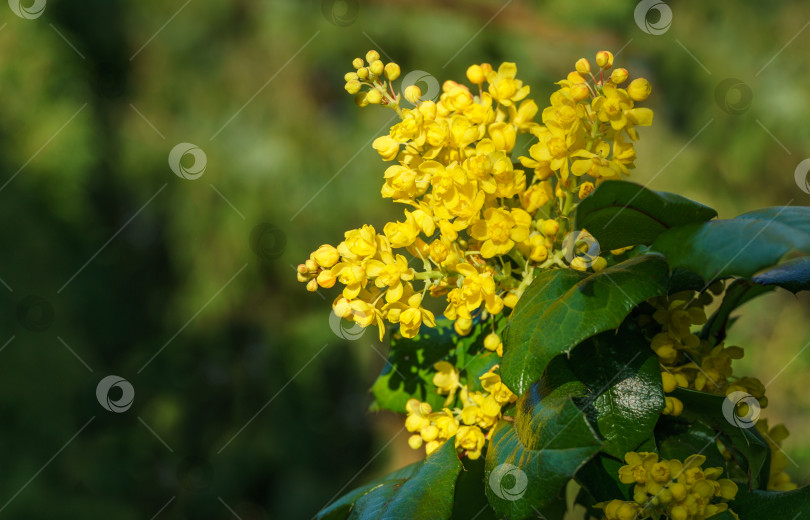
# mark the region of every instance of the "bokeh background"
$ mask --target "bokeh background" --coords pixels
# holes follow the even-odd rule
[[[809,205],[810,198],[794,181],[795,166],[810,155],[810,7],[805,3],[671,1],[671,26],[654,9],[637,25],[632,2],[442,0],[331,1],[185,0],[49,0],[41,15],[24,20],[11,7],[32,8],[32,0],[0,5],[0,307],[0,518],[205,518],[280,519],[309,518],[336,495],[414,459],[399,417],[369,413],[369,388],[383,364],[387,347],[368,334],[352,342],[339,338],[329,325],[331,294],[309,294],[295,279],[294,267],[322,242],[338,243],[344,230],[369,222],[379,227],[402,211],[378,196],[384,166],[369,142],[385,130],[392,113],[376,106],[357,110],[341,81],[352,59],[375,47],[404,68],[461,80],[469,63],[515,61],[540,107],[577,58],[608,48],[617,53],[616,64],[652,80],[655,126],[643,129],[633,179],[657,189],[678,192],[718,208],[723,218],[766,205]],[[747,304],[730,342],[747,347],[739,372],[760,377],[768,386],[770,421],[786,422],[794,434],[784,446],[793,462],[787,469],[800,484],[810,481],[810,395],[807,386],[810,298],[781,293]],[[132,407],[120,414],[104,410],[95,396],[97,383],[111,373],[128,381],[136,393]],[[206,172],[192,181],[173,174],[166,159],[177,143],[193,143],[206,155]]]

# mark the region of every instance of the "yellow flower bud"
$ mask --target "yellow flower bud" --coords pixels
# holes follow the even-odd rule
[[[559,230],[559,223],[555,220],[548,219],[543,221],[541,225],[541,230],[546,237],[552,237],[556,235]]]
[[[662,375],[663,390],[665,393],[669,393],[675,390],[677,386],[677,381],[675,376],[668,372],[662,372],[661,377]]]
[[[601,272],[607,265],[607,260],[602,257],[598,257],[591,262],[591,267],[594,272]]]
[[[435,441],[438,436],[438,428],[433,425],[429,425],[421,430],[421,437],[427,442]]]
[[[472,84],[480,85],[486,81],[486,77],[485,73],[483,69],[480,65],[471,65],[466,72],[466,76]]]
[[[414,85],[409,85],[405,90],[403,94],[406,100],[414,104],[418,104],[420,98],[421,98],[422,94],[421,90],[418,86]]]
[[[590,73],[590,65],[589,61],[585,58],[581,58],[576,62],[575,67],[576,70],[579,74],[584,75]]]
[[[588,267],[587,263],[585,261],[582,257],[575,257],[569,264],[571,268],[580,271],[586,271]]]
[[[399,77],[401,70],[399,65],[395,63],[391,62],[386,64],[384,68],[385,76],[389,81],[393,81]]]
[[[647,99],[651,92],[651,86],[648,80],[641,78],[634,79],[628,86],[627,89],[628,96],[635,101],[643,101]]]
[[[358,79],[358,76],[356,72],[349,72],[344,75],[344,80],[347,82]]]
[[[501,342],[501,341],[498,335],[494,333],[489,333],[485,338],[484,342],[484,346],[487,350],[492,351],[497,350],[498,346]]]
[[[358,77],[362,80],[364,80],[369,78],[369,71],[367,67],[362,67],[357,70]]]
[[[671,520],[687,520],[689,517],[688,511],[682,506],[678,505],[673,507],[670,512],[670,516]]]
[[[314,292],[318,290],[318,284],[316,279],[311,279],[313,280],[308,281],[306,285],[306,290],[310,292]]]
[[[381,156],[386,161],[394,160],[397,156],[400,148],[400,144],[388,135],[384,135],[374,139],[372,146]]]
[[[587,85],[584,83],[578,83],[570,86],[570,91],[572,98],[576,101],[581,101],[586,99],[590,96],[590,92]]]
[[[586,82],[585,78],[577,72],[570,72],[567,76],[567,81],[568,81],[572,84],[577,84]]]
[[[356,80],[351,80],[347,81],[345,85],[345,89],[348,93],[353,95],[358,93],[362,86],[359,81],[355,79]]]
[[[585,182],[580,186],[578,195],[580,199],[584,199],[594,191],[594,184],[590,182]]]
[[[366,57],[366,62],[371,63],[380,59],[380,57],[379,53],[375,50],[371,50],[367,52]]]
[[[503,298],[503,302],[506,307],[513,309],[516,305],[519,299],[519,297],[514,293],[510,292]]]
[[[432,442],[428,442],[425,446],[427,456],[428,455],[429,455],[439,448],[442,444],[442,442],[438,441],[430,441]]]
[[[599,67],[605,70],[612,68],[614,58],[612,53],[608,51],[599,51],[596,55],[596,62]]]
[[[313,272],[317,271],[318,267],[318,265],[315,260],[311,258],[306,260],[304,264],[309,272]]]
[[[409,437],[408,442],[409,446],[414,450],[418,449],[422,446],[423,442],[422,436],[418,434],[414,434]]]
[[[367,99],[367,93],[365,92],[360,92],[356,94],[355,93],[354,100],[355,104],[360,107],[364,107],[368,105],[369,103]]]
[[[297,267],[297,271],[299,274],[304,275],[308,273],[309,271],[306,266],[305,264],[299,264]]]
[[[613,84],[619,85],[623,83],[627,80],[629,74],[626,68],[617,68],[611,73],[610,80]]]
[[[312,258],[320,267],[329,268],[335,265],[339,259],[339,254],[336,248],[328,244],[323,244],[316,251],[312,253]]]
[[[384,65],[382,61],[378,59],[378,60],[371,62],[370,61],[369,70],[373,75],[378,76],[382,75],[384,71]]]
[[[381,103],[382,99],[382,93],[378,89],[374,89],[367,93],[367,102],[371,104],[377,104]]]
[[[364,62],[361,57],[360,59],[359,57],[353,60],[352,64],[355,69],[359,69],[364,66]]]
[[[467,318],[458,318],[454,323],[454,328],[457,333],[461,336],[465,336],[469,334],[472,328],[473,323],[471,319]]]
[[[687,492],[686,486],[683,483],[677,482],[669,485],[669,491],[671,492],[673,499],[679,502],[683,500],[686,496]]]

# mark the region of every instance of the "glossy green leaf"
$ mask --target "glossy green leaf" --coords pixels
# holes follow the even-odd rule
[[[767,443],[755,427],[743,428],[727,420],[723,413],[723,404],[727,398],[723,396],[679,388],[670,395],[681,400],[684,406],[684,410],[680,417],[687,422],[701,421],[715,432],[715,436],[722,435],[726,437],[726,444],[730,443],[742,458],[741,463],[748,469],[748,473],[751,477],[751,487],[756,489],[765,486],[769,475],[770,453]],[[715,442],[707,442],[704,448],[709,450]]]
[[[649,343],[639,331],[628,326],[622,326],[617,333],[609,331],[588,339],[571,352],[570,365],[574,373],[588,388],[588,409],[592,408],[598,432],[605,440],[603,451],[621,460],[627,452],[633,450],[651,436],[665,404],[658,358],[649,347]]]
[[[612,266],[598,273],[586,273],[570,269],[557,269],[540,273],[521,298],[512,315],[505,333],[505,344],[501,375],[508,387],[518,395],[525,393],[533,382],[539,379],[553,357],[569,351],[585,339],[603,331],[617,328],[632,309],[641,302],[667,292],[668,268],[665,259],[658,255],[641,255]]]
[[[800,519],[807,515],[810,507],[810,485],[799,489],[787,492],[780,492],[756,490],[752,492],[740,495],[730,505],[731,509],[738,515],[740,520],[793,520]]]
[[[488,502],[484,492],[485,482],[485,461],[482,457],[476,460],[464,459],[463,466],[456,484],[452,519],[458,519],[495,520],[496,516]]]
[[[810,233],[802,226],[796,227],[773,218],[757,218],[749,215],[743,218],[719,220],[673,228],[663,233],[653,242],[651,249],[665,255],[672,268],[684,268],[698,274],[705,282],[735,276],[751,278],[759,271],[776,265],[788,254],[795,251],[810,255]],[[806,212],[810,219],[810,211],[792,212],[791,219]]]
[[[446,520],[451,518],[453,507],[456,482],[462,467],[455,450],[454,438],[450,438],[444,445],[421,462],[412,465],[350,493],[316,515],[316,520]]]
[[[656,435],[659,439],[659,454],[661,459],[673,459],[684,460],[693,454],[700,453],[706,457],[705,467],[725,467],[725,461],[714,442],[717,432],[699,420],[691,424],[669,416],[662,416],[660,423],[656,428]]]
[[[679,195],[671,193],[653,191],[634,183],[623,181],[606,181],[599,185],[594,192],[578,205],[576,215],[576,228],[588,230],[598,241],[603,251],[639,244],[650,244],[661,233],[673,227],[708,221],[718,215],[715,210]]]
[[[752,280],[758,284],[764,286],[776,286],[781,287],[795,293],[801,291],[810,289],[810,257],[802,257],[793,259],[761,272],[754,276]]]
[[[776,207],[766,207],[739,215],[736,219],[753,219],[777,222],[810,235],[810,207],[800,206],[778,206]]]
[[[589,424],[584,414],[571,398],[584,395],[585,387],[577,382],[569,382],[547,393],[547,389],[539,383],[534,385],[518,400],[514,422],[501,421],[496,425],[488,447],[486,463],[486,494],[494,510],[500,515],[510,519],[535,518],[540,510],[559,499],[560,493],[568,480],[573,477],[579,468],[599,451],[602,443]]]

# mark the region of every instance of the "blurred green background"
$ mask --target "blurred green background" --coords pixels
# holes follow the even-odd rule
[[[273,519],[309,518],[334,496],[419,456],[409,450],[399,417],[367,413],[370,386],[383,363],[386,350],[370,333],[353,342],[339,338],[329,325],[331,294],[309,294],[295,279],[294,267],[321,243],[338,243],[344,230],[370,222],[379,228],[402,211],[378,196],[384,166],[369,142],[385,130],[392,113],[376,107],[358,110],[342,87],[352,59],[375,47],[407,71],[422,70],[440,79],[462,79],[469,63],[515,61],[540,106],[577,59],[603,49],[620,50],[615,63],[653,82],[654,127],[643,130],[633,179],[659,190],[676,191],[718,208],[723,218],[766,205],[810,205],[794,180],[795,165],[810,155],[810,34],[807,2],[671,2],[672,25],[660,35],[642,31],[634,18],[635,2],[536,2],[391,0],[375,2],[156,0],[49,0],[41,16],[26,20],[0,4],[0,204],[1,230],[0,293],[0,518],[216,518]],[[794,435],[786,443],[790,472],[800,484],[810,481],[810,394],[804,387],[810,362],[809,297],[782,293],[748,304],[730,341],[747,348],[739,373],[758,376],[768,387],[770,421],[787,423]],[[120,414],[104,410],[95,397],[97,383],[111,373],[127,380],[136,392],[132,407]],[[174,176],[166,160],[177,143],[193,143],[206,154],[206,171],[194,181]],[[651,11],[646,22],[661,28],[661,13]]]

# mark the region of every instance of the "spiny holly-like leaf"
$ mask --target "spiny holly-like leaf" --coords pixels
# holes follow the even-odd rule
[[[663,233],[653,242],[651,249],[665,255],[671,267],[687,269],[697,274],[707,282],[734,276],[750,278],[760,271],[777,265],[790,252],[800,252],[810,256],[810,232],[806,223],[810,217],[810,208],[783,208],[784,216],[774,207],[763,213],[750,213],[734,219],[713,221],[673,228]]]
[[[539,382],[533,386],[518,400],[514,422],[500,421],[495,428],[487,451],[486,470],[486,491],[490,504],[497,513],[511,520],[537,517],[537,512],[557,500],[563,487],[579,468],[599,451],[602,443],[590,426],[584,414],[573,401],[573,397],[584,395],[585,387],[577,382],[566,383],[546,394],[546,388]]]
[[[795,520],[800,519],[807,514],[810,503],[810,485],[796,490],[785,492],[780,492],[756,490],[750,493],[738,494],[737,499],[730,503],[731,509],[738,515],[740,520]]]
[[[687,224],[704,222],[718,216],[715,210],[679,195],[671,193],[653,191],[634,183],[623,181],[606,181],[599,185],[594,192],[579,204],[576,214],[576,229],[587,229],[598,241],[603,251],[634,245],[649,244],[660,234],[670,228]]]
[[[451,518],[453,507],[456,482],[462,467],[455,450],[454,438],[450,438],[444,445],[421,462],[417,463],[386,477],[352,492],[322,511],[316,516],[316,520],[446,520]]]
[[[726,331],[730,324],[731,314],[735,309],[754,298],[771,290],[775,287],[766,287],[749,280],[739,279],[733,282],[727,287],[721,304],[709,318],[707,322],[703,327],[700,334],[701,339],[709,339],[715,345],[723,341],[726,336]]]
[[[569,351],[584,340],[600,332],[617,328],[632,309],[642,301],[667,293],[668,267],[664,258],[659,255],[641,255],[622,262],[597,273],[585,273],[570,269],[557,269],[540,273],[521,298],[512,315],[506,331],[504,355],[500,374],[509,388],[518,395],[525,393],[531,383],[539,379],[553,356]]]

